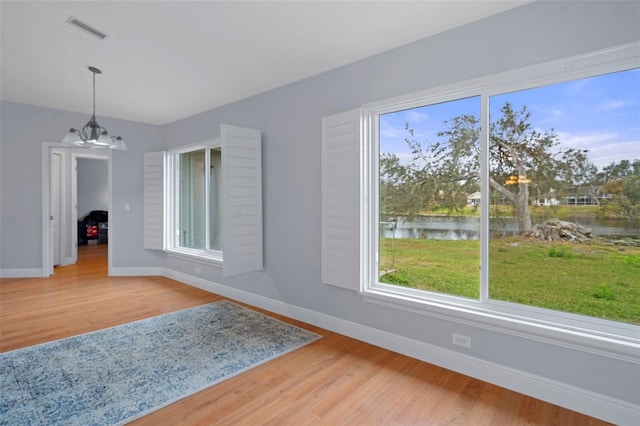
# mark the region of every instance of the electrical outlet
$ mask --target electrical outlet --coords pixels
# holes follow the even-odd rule
[[[201,275],[201,268],[199,267],[195,267],[195,273],[199,275],[200,273]]]
[[[469,336],[464,335],[456,333],[452,333],[452,343],[455,345],[464,347],[469,348],[471,348],[471,337]]]

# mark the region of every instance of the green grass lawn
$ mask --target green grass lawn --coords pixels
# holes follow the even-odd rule
[[[545,242],[519,237],[492,240],[490,246],[490,297],[494,299],[631,323],[640,324],[640,248],[612,246],[596,240],[585,243]],[[479,254],[480,246],[478,241],[462,241],[411,239],[398,239],[395,243],[395,272],[384,275],[380,281],[447,294],[477,299],[479,295]],[[381,271],[391,270],[391,239],[381,239]]]

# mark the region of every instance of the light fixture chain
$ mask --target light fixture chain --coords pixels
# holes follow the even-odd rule
[[[96,100],[96,75],[95,71],[91,72],[93,73],[93,116],[95,120]]]

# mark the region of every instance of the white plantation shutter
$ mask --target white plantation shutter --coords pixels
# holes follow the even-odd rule
[[[322,118],[322,250],[321,281],[325,283],[357,291],[360,290],[360,142],[362,131],[362,110],[355,110]]]
[[[148,249],[165,250],[165,172],[166,160],[165,151],[160,152],[150,152],[144,154],[144,248]]]
[[[223,202],[223,276],[229,276],[242,273],[261,270],[263,266],[262,201],[261,170],[261,134],[258,130],[242,128],[223,124],[221,128],[222,160]]]

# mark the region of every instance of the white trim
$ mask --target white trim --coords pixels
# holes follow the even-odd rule
[[[51,150],[56,147],[62,146],[62,143],[43,143],[41,155],[42,185],[42,208],[41,212],[42,226],[42,260],[41,277],[47,277],[53,274],[53,266],[50,252],[51,242],[51,236],[49,230],[49,221],[50,191],[49,187],[50,167],[50,160]]]
[[[179,168],[179,155],[200,150],[207,150],[222,149],[221,137],[215,137],[163,151],[165,156],[164,171],[164,183],[165,187],[163,191],[164,201],[164,251],[173,256],[202,263],[215,264],[222,263],[223,251],[202,249],[194,249],[180,246],[179,239],[179,189],[180,185]],[[209,235],[209,219],[205,223],[206,230],[204,235]],[[209,157],[205,155],[205,161],[209,162]],[[208,209],[209,203],[205,203],[205,209]],[[207,211],[205,217],[210,217]],[[205,179],[207,186],[209,179]]]
[[[68,220],[69,209],[70,205],[66,202],[68,199],[67,179],[69,167],[68,159],[63,150],[53,148],[50,152],[49,159],[50,165],[49,198],[51,203],[53,194],[58,195],[58,210],[57,214],[58,240],[57,244],[58,256],[58,262],[57,266],[65,266],[74,263],[71,257],[66,256],[69,249],[69,236],[67,232],[61,232],[69,229]],[[55,181],[51,175],[56,172],[50,167],[54,164],[53,160],[56,155],[59,159],[58,176],[57,176],[59,188],[54,191],[53,185]],[[43,232],[51,232],[51,224],[49,221],[48,228]],[[54,250],[55,241],[51,240],[51,250]],[[50,210],[51,205],[49,203],[48,214],[54,216]],[[52,256],[52,266],[54,264]]]
[[[493,363],[461,353],[352,322],[255,294],[196,277],[177,271],[166,268],[162,270],[164,276],[207,291],[301,321],[414,358],[476,378],[565,408],[620,425],[635,425],[640,414],[640,406],[543,377]]]
[[[640,67],[640,40],[616,47],[500,73],[376,102],[365,105],[365,119],[371,138],[365,142],[362,150],[361,163],[371,165],[363,176],[363,207],[360,219],[368,225],[362,237],[361,274],[366,278],[362,295],[365,300],[408,311],[441,318],[561,346],[640,364],[640,327],[636,325],[488,299],[488,268],[481,268],[481,298],[475,300],[371,282],[377,277],[377,253],[378,229],[376,225],[378,190],[378,165],[377,123],[381,114],[480,95],[480,101],[485,107],[489,96],[519,90]],[[484,200],[489,195],[487,142],[488,114],[483,108],[481,120],[483,130],[481,148],[481,191]],[[488,265],[488,203],[482,202],[481,265]]]
[[[32,278],[45,276],[42,268],[4,268],[0,270],[0,278]]]
[[[109,272],[109,276],[163,276],[163,267],[111,267]]]
[[[561,328],[550,322],[546,324],[533,322],[530,318],[513,316],[509,317],[499,312],[494,312],[488,309],[482,310],[469,308],[463,305],[455,306],[448,304],[441,304],[435,301],[417,301],[401,294],[391,295],[387,293],[365,292],[363,296],[364,300],[385,306],[444,320],[527,339],[609,358],[616,359],[640,365],[640,345],[634,342],[624,341],[604,336],[597,336],[590,334],[588,330]]]
[[[107,248],[107,254],[108,268],[107,272],[108,276],[112,275],[114,269],[113,264],[113,249],[115,241],[113,237],[114,229],[117,229],[117,222],[114,218],[113,209],[113,160],[111,149],[108,149],[108,161],[107,165],[108,171],[108,222],[107,239],[108,243]],[[77,244],[73,244],[76,248],[76,261],[77,259]],[[77,215],[77,208],[76,213]]]
[[[368,103],[363,106],[366,113],[374,110],[380,114],[463,98],[485,94],[491,96],[526,89],[540,85],[548,85],[574,79],[585,78],[602,74],[640,67],[640,40],[615,47],[524,67],[505,71],[468,80]]]
[[[169,149],[167,152],[178,154],[188,153],[194,151],[202,149],[214,149],[222,147],[221,138],[220,136],[200,141],[179,146],[175,148]]]
[[[207,265],[217,267],[222,269],[223,265],[223,260],[222,256],[218,257],[212,257],[203,255],[198,252],[193,253],[189,252],[185,249],[171,249],[166,251],[167,255],[170,257],[196,262]],[[223,252],[216,252],[221,254]]]

